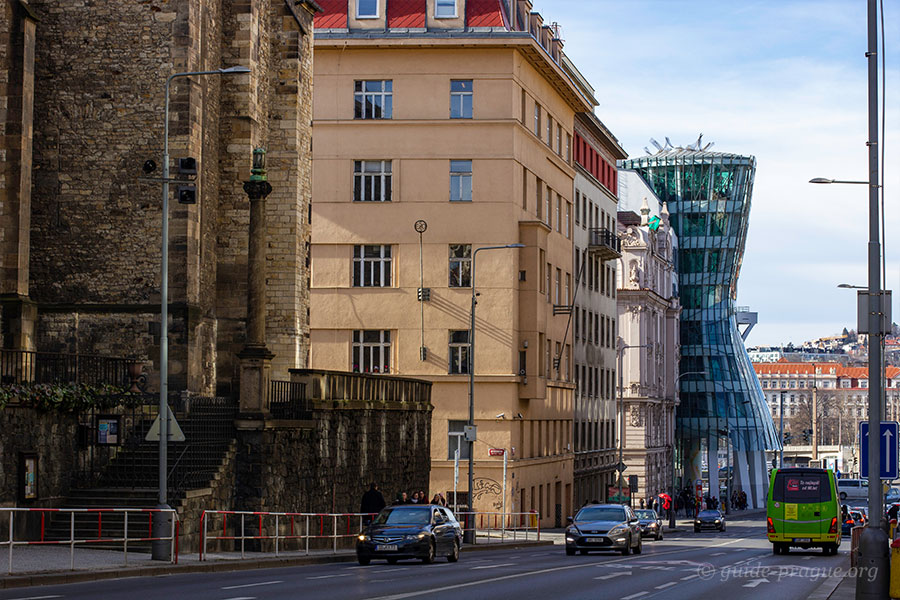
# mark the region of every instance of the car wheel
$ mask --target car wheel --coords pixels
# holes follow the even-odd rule
[[[371,558],[368,557],[358,556],[358,561],[359,565],[363,566],[367,566],[371,563]]]
[[[574,548],[568,548],[567,546],[566,551],[566,555],[569,556],[574,556],[576,553],[576,549]]]
[[[582,555],[586,555],[588,554],[588,550],[584,549],[583,549],[578,552]]]
[[[695,533],[700,533],[700,529],[699,527],[695,527],[694,530]]]
[[[631,540],[630,537],[625,546],[621,551],[622,556],[626,556],[630,555],[631,551]]]
[[[789,554],[790,550],[790,548],[787,543],[782,543],[781,546],[781,555],[785,555]]]
[[[721,532],[725,532],[726,530],[726,526],[724,525],[722,525],[720,529]]]
[[[397,564],[398,560],[397,558],[388,558],[387,560],[388,564],[395,565],[393,564]]]
[[[839,495],[839,497],[842,503],[847,500],[847,496],[846,492],[840,492]]]
[[[663,539],[663,534],[661,530],[659,530],[656,537],[656,541],[662,541]]]
[[[642,538],[639,537],[637,546],[633,549],[634,554],[639,555],[642,553]]]
[[[781,554],[781,550],[780,545],[779,543],[773,543],[772,549],[773,553],[773,555],[779,555]]]
[[[426,555],[422,559],[423,564],[431,564],[434,562],[435,554],[435,544],[433,540],[431,540],[428,545],[428,550]]]
[[[448,562],[453,563],[458,562],[459,558],[460,551],[458,542],[454,539],[452,552],[447,557]]]

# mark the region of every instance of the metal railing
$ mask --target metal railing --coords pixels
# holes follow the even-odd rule
[[[294,541],[308,555],[310,551],[310,541],[315,540],[331,540],[332,553],[337,553],[339,540],[355,539],[364,528],[366,518],[372,518],[376,513],[303,513],[205,510],[201,515],[201,541],[200,560],[204,560],[208,557],[207,544],[211,541],[233,541],[239,543],[241,558],[245,558],[246,542],[272,541],[274,545],[274,553],[277,557],[280,551],[285,549],[286,542]],[[231,528],[229,533],[229,517]]]
[[[73,383],[93,385],[107,384],[125,387],[130,383],[129,366],[135,361],[124,358],[74,354],[39,352],[20,350],[0,350],[0,384],[21,384],[25,383],[46,384],[60,384]]]
[[[306,384],[301,382],[274,380],[270,382],[268,402],[268,410],[275,419],[291,419],[308,420],[312,418],[312,406],[306,395]]]
[[[467,512],[456,513],[456,517],[464,531],[473,531],[471,538],[476,546],[481,541],[486,544],[513,541],[540,541],[540,515],[536,510],[531,512],[499,513]]]
[[[70,570],[75,570],[75,545],[106,544],[122,543],[124,554],[124,564],[128,566],[128,544],[138,542],[169,541],[171,562],[176,565],[178,561],[178,543],[179,525],[177,513],[174,509],[88,508],[55,509],[47,508],[0,508],[0,516],[6,515],[8,522],[8,535],[6,541],[0,541],[0,547],[8,546],[8,575],[13,573],[13,551],[16,546],[43,545],[68,545],[70,549]],[[40,514],[40,539],[16,539],[15,524],[15,515],[22,513]],[[69,538],[61,540],[46,540],[46,528],[48,520],[47,514],[54,515],[69,514]],[[93,528],[93,516],[96,516],[97,537],[76,537],[76,516],[85,515],[90,521]],[[169,536],[153,537],[153,516],[168,515],[172,523]],[[103,515],[107,515],[107,532],[110,528],[110,516],[123,516],[123,535],[103,535]],[[129,515],[130,515],[149,515],[146,528],[141,524],[141,530],[147,535],[129,536]],[[85,527],[84,519],[80,521],[79,527]]]
[[[621,255],[621,241],[615,231],[604,228],[593,228],[589,230],[589,248],[601,250],[601,255],[606,249],[610,255]]]

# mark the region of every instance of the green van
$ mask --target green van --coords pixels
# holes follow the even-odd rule
[[[840,509],[834,471],[816,468],[786,468],[774,470],[771,475],[767,501],[767,538],[773,545],[773,554],[787,554],[790,547],[810,548],[821,547],[825,554],[836,554],[841,541]]]

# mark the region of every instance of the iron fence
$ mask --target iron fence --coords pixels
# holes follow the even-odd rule
[[[306,384],[301,382],[271,380],[268,401],[268,410],[275,419],[300,419],[307,420],[312,418],[312,406],[306,395]]]
[[[73,383],[95,385],[107,384],[125,387],[130,383],[129,366],[135,361],[124,358],[74,354],[39,352],[20,350],[0,350],[0,384],[20,384],[24,383],[53,384]]]

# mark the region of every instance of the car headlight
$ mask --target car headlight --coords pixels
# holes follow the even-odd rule
[[[427,533],[423,532],[421,532],[417,534],[408,534],[404,536],[404,539],[409,540],[419,540],[424,539],[427,535]]]
[[[371,540],[370,539],[370,537],[366,534],[361,534],[358,536],[358,540],[363,542]]]
[[[570,536],[577,536],[581,535],[580,531],[575,527],[573,526],[566,530],[566,534]]]
[[[715,519],[715,524],[720,524],[721,522],[718,518],[716,521]]]
[[[608,534],[610,537],[623,534],[626,530],[626,527],[622,525],[618,525],[609,530]]]
[[[701,522],[698,518],[696,521],[695,519],[695,524],[700,525],[701,523]]]

